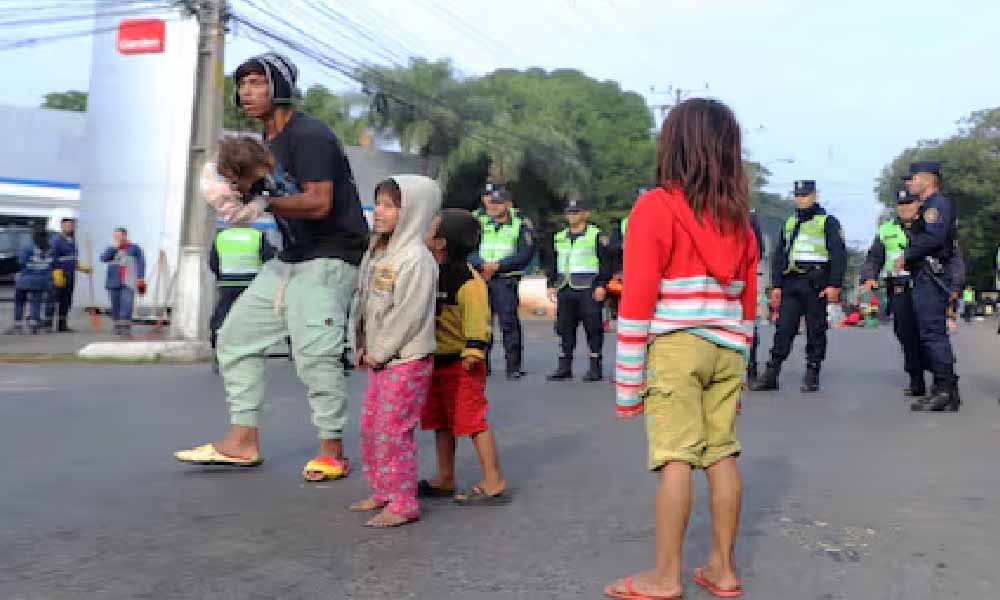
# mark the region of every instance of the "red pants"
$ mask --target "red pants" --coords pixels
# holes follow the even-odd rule
[[[486,418],[488,404],[485,394],[486,375],[483,361],[477,362],[471,370],[466,370],[461,360],[435,365],[428,398],[421,416],[421,429],[426,430],[449,430],[456,436],[470,436],[489,430]]]

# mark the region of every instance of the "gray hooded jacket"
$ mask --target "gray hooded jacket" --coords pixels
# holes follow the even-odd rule
[[[414,360],[433,354],[435,350],[435,309],[439,266],[425,244],[425,236],[433,219],[440,209],[442,198],[440,187],[430,178],[414,175],[400,175],[391,177],[400,188],[402,201],[398,223],[385,248],[376,248],[377,238],[373,240],[362,261],[359,272],[359,282],[352,312],[355,353],[365,352],[376,362],[382,364],[397,364]]]

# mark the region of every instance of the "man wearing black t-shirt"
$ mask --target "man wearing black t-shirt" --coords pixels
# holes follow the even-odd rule
[[[357,268],[367,247],[368,231],[351,168],[339,140],[325,124],[296,110],[292,105],[298,71],[286,57],[267,53],[244,62],[234,73],[238,104],[248,116],[261,122],[279,173],[296,184],[299,193],[284,196],[263,194],[252,200],[275,216],[284,239],[280,256],[266,264],[252,284],[233,307],[219,333],[218,356],[230,409],[231,429],[220,441],[175,454],[183,462],[202,464],[255,465],[260,463],[258,423],[264,396],[264,360],[266,348],[290,336],[297,373],[304,384],[321,444],[317,457],[307,464],[302,475],[311,482],[346,477],[349,467],[340,439],[346,418],[346,387],[340,359],[343,349],[347,315],[356,282]]]

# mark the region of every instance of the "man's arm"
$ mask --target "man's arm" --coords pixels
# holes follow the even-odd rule
[[[111,262],[115,257],[117,253],[117,248],[110,246],[104,250],[100,256],[100,260],[103,262]]]
[[[599,234],[596,243],[596,251],[599,261],[599,269],[598,274],[593,283],[593,288],[605,288],[613,275],[614,261],[614,256],[610,246],[610,241],[608,237],[603,234]]]
[[[951,290],[955,293],[960,293],[965,284],[966,274],[966,265],[960,248],[956,241],[954,249],[954,252],[947,266],[949,277],[951,280]]]
[[[779,242],[772,254],[772,267],[771,271],[772,287],[776,289],[780,289],[782,281],[782,277],[787,266],[787,253],[785,247],[786,243],[784,235],[784,228],[779,232]]]
[[[847,262],[847,254],[846,245],[840,223],[836,218],[831,215],[827,217],[825,225],[825,233],[826,243],[830,257],[830,277],[828,285],[835,288],[842,288],[846,272]]]
[[[144,279],[145,275],[145,263],[144,254],[141,248],[137,245],[133,244],[132,247],[134,249],[133,254],[135,260],[137,276],[137,279]]]
[[[623,261],[624,240],[621,234],[621,228],[618,224],[611,232],[609,236],[609,249],[613,258],[613,264],[612,269],[614,274],[620,275],[623,267],[622,261]]]
[[[557,270],[557,266],[558,260],[554,245],[554,238],[549,246],[550,252],[546,252],[543,254],[544,260],[544,266],[547,276],[547,288],[555,288],[559,278]]]
[[[534,256],[535,250],[535,238],[533,228],[529,221],[523,219],[517,242],[516,250],[514,254],[499,261],[497,273],[504,273],[524,271],[530,264]]]
[[[274,214],[281,217],[315,220],[321,220],[327,217],[332,210],[334,199],[334,183],[331,179],[323,181],[307,181],[302,183],[302,193],[283,197],[274,197],[270,199],[270,211]]]
[[[876,238],[873,242],[860,269],[860,283],[870,280],[877,280],[882,266],[885,260],[885,248],[880,239]]]
[[[751,214],[750,221],[751,227],[755,236],[758,252],[758,263],[765,260],[766,246],[762,231],[756,214]]]
[[[952,207],[951,202],[938,195],[930,199],[925,206],[922,217],[923,225],[922,229],[911,236],[910,244],[904,251],[904,260],[907,264],[911,264],[939,251],[946,245],[949,232],[952,225]]]

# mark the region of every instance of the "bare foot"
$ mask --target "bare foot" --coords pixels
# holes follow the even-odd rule
[[[478,484],[479,489],[489,496],[495,496],[501,494],[506,491],[506,481],[502,479],[495,482],[483,481]]]
[[[368,521],[365,526],[376,528],[389,528],[401,526],[416,521],[418,517],[408,517],[386,510],[384,510]]]
[[[369,497],[350,505],[349,510],[353,512],[368,512],[381,509],[389,503],[387,502],[382,502],[378,501],[372,497]]]
[[[218,452],[229,457],[247,460],[253,460],[258,458],[260,453],[259,442],[259,433],[257,428],[236,425],[232,425],[230,429],[220,441],[214,443],[213,445]]]
[[[617,580],[605,588],[605,592],[613,597],[630,598],[634,595],[642,595],[665,600],[682,599],[683,589],[679,583],[669,584],[659,581],[654,571],[646,571],[638,574]]]
[[[725,569],[710,562],[701,568],[701,573],[704,578],[715,587],[724,591],[737,590],[741,589],[741,581],[732,569]]]

